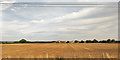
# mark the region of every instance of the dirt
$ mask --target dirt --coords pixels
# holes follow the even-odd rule
[[[100,43],[32,43],[28,44],[2,44],[2,58],[59,58],[57,57],[61,58],[59,57],[64,58],[117,58],[118,56],[118,46],[117,42],[116,44]]]

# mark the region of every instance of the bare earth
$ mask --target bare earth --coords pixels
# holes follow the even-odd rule
[[[110,43],[112,44],[105,43],[107,44],[101,43],[32,43],[30,44],[2,44],[2,58],[55,58],[59,57],[64,58],[117,58],[118,56],[118,45],[117,43],[115,44]]]

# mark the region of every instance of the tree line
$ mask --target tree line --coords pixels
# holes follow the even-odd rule
[[[92,40],[88,40],[84,41],[82,40],[78,41],[80,40],[70,41],[60,41],[59,43],[120,43],[120,41],[117,41],[114,39],[101,40],[94,39]],[[31,42],[33,41],[28,41],[24,39],[21,39],[21,40],[13,42],[6,42],[8,41],[4,42],[0,42],[0,43],[4,44],[11,43],[57,43],[59,42],[53,41],[35,41]]]
[[[93,39],[95,40],[85,40],[87,41],[80,40],[82,41],[75,40],[75,43],[120,43],[120,41],[115,41],[117,40],[113,39],[101,40]]]

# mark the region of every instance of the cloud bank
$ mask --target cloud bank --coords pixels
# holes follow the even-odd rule
[[[3,22],[2,20],[3,26],[2,25],[3,33],[3,40],[17,40],[23,38],[25,38],[29,40],[63,40],[84,39],[92,39],[94,38],[102,40],[101,39],[113,38],[117,39],[118,31],[118,26],[117,11],[117,7],[111,7],[111,8],[107,6],[96,6],[86,7],[82,6],[76,7],[66,7],[68,6],[60,7],[61,6],[55,7],[54,6],[48,7],[30,7],[29,5],[25,4],[24,6],[20,7],[20,5],[14,5],[14,4],[10,7],[5,9],[1,9],[3,10],[2,12]]]

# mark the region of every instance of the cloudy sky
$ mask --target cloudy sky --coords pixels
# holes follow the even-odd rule
[[[0,3],[6,3],[1,5],[3,6],[0,9],[0,13],[2,13],[0,16],[1,17],[2,17],[1,21],[2,25],[2,29],[1,27],[0,30],[2,30],[2,40],[6,40],[9,41],[14,40],[18,40],[24,38],[28,40],[72,40],[77,39],[82,40],[89,39],[93,39],[95,38],[100,40],[105,39],[112,38],[117,39],[118,37],[118,23],[117,6],[109,5],[80,5],[80,3],[77,5],[70,5],[67,3],[68,5],[62,5],[59,3],[61,5],[54,5],[54,3],[47,5],[45,5],[49,3],[24,3],[26,4],[18,3],[16,2],[27,2],[27,0],[22,1],[19,0],[15,1],[3,1]],[[45,2],[45,0],[42,0],[38,2]],[[111,2],[115,2],[119,0],[114,1],[110,0],[109,0]],[[81,2],[78,0],[76,0],[76,2]],[[71,3],[74,0],[70,0]],[[32,0],[31,0],[31,2],[35,2]],[[56,0],[55,0],[55,2],[59,2]],[[89,0],[84,0],[87,1]],[[93,0],[95,1],[97,0]],[[50,2],[49,0],[48,2]]]

